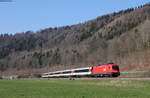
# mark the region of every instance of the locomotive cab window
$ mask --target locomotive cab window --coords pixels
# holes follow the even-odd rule
[[[115,70],[119,70],[119,67],[117,66],[112,66],[112,69]]]

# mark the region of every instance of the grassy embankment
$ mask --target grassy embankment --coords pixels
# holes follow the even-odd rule
[[[132,78],[145,77],[145,73],[125,73],[123,74],[122,74],[118,77],[123,78]]]

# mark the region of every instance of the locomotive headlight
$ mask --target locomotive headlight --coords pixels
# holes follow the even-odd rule
[[[105,71],[106,71],[106,68],[102,69]]]

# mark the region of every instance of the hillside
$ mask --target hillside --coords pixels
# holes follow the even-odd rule
[[[20,32],[19,34],[11,35],[6,34],[0,35],[0,68],[1,72],[9,74],[16,74],[19,72],[25,73],[42,72],[59,69],[71,68],[75,67],[84,66],[91,66],[94,64],[105,64],[109,62],[113,62],[119,64],[122,70],[144,70],[150,68],[150,8],[150,4],[146,4],[137,8],[132,8],[115,13],[110,14],[98,17],[94,19],[81,24],[74,25],[61,27],[57,28],[49,28],[45,29],[35,32],[30,31],[24,32]]]

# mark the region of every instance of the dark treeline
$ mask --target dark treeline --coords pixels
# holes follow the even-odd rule
[[[112,61],[120,64],[124,64],[135,65],[128,62],[126,58],[132,57],[131,54],[139,51],[143,52],[149,50],[150,42],[150,28],[149,30],[150,22],[150,4],[146,4],[137,8],[132,8],[118,12],[114,12],[114,13],[98,17],[96,19],[88,21],[87,22],[75,25],[55,28],[49,28],[45,29],[35,32],[30,31],[19,33],[14,35],[2,34],[0,36],[0,70],[3,71],[9,68],[23,69],[26,68],[38,68],[49,67],[59,65],[67,65],[90,64],[106,63]],[[134,60],[132,61],[138,64],[145,61],[141,61],[135,62]]]

